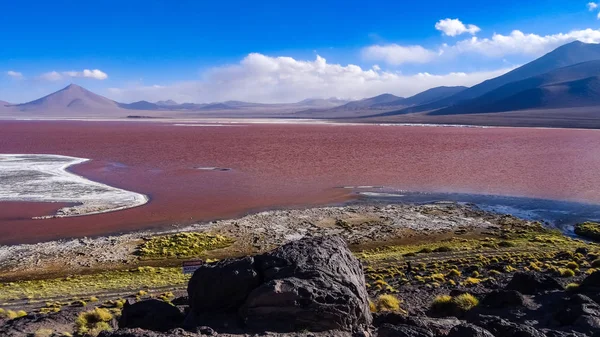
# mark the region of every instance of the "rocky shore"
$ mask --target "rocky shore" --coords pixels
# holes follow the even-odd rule
[[[170,300],[149,299],[136,302],[107,303],[99,307],[79,309],[70,308],[57,313],[28,315],[3,321],[0,330],[2,336],[14,337],[35,336],[68,336],[73,333],[82,336],[121,337],[221,336],[357,336],[466,337],[539,337],[568,336],[573,337],[600,336],[600,271],[586,273],[577,286],[564,287],[559,280],[540,270],[520,271],[486,284],[475,291],[462,283],[441,287],[445,294],[406,311],[402,299],[410,293],[401,288],[377,297],[369,290],[362,264],[348,248],[340,236],[326,237],[307,237],[291,242],[264,254],[224,260],[204,265],[197,270],[189,282],[186,296]],[[403,273],[410,278],[424,274],[410,268]],[[578,246],[570,257],[591,253]]]
[[[352,246],[374,246],[387,242],[409,240],[414,237],[425,237],[456,231],[483,230],[497,226],[505,216],[479,210],[475,207],[448,203],[438,203],[427,205],[410,205],[404,204],[384,205],[364,205],[269,211],[253,214],[237,219],[221,220],[168,230],[133,233],[92,238],[84,238],[0,247],[0,280],[8,281],[18,279],[86,272],[97,270],[122,269],[143,264],[136,252],[140,244],[148,238],[182,232],[208,232],[234,238],[235,243],[226,249],[211,252],[208,257],[218,258],[263,252],[309,234],[326,236],[340,235]],[[172,261],[171,265],[179,265],[181,261]]]
[[[566,236],[537,222],[480,210],[476,206],[443,202],[429,205],[365,205],[262,212],[237,219],[216,221],[154,233],[149,232],[4,247],[0,249],[0,262],[5,280],[0,283],[0,335],[13,337],[84,336],[123,337],[212,336],[497,336],[598,336],[600,318],[599,295],[600,246],[596,243]],[[200,258],[206,262],[191,276],[182,274],[181,261]]]

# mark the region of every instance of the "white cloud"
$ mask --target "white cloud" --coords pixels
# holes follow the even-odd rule
[[[564,44],[577,40],[587,43],[600,43],[600,30],[588,29],[582,30],[576,30],[566,33],[560,33],[548,35],[526,34],[518,30],[512,31],[509,35],[495,34],[489,38],[483,38],[473,37],[459,41],[452,45],[444,44],[437,50],[427,49],[421,46],[410,46],[406,47],[395,44],[370,46],[363,49],[363,54],[367,60],[382,61],[388,64],[395,65],[412,61],[412,63],[425,63],[444,58],[450,58],[465,54],[473,54],[491,58],[502,58],[508,55],[523,55],[533,57],[540,56]]]
[[[421,46],[402,46],[395,44],[391,44],[387,45],[374,45],[363,49],[362,53],[365,58],[371,60],[380,60],[392,65],[398,65],[406,63],[427,63],[433,60],[438,54]]]
[[[598,4],[593,2],[589,2],[587,5],[587,7],[589,11],[594,11],[597,7],[598,9]]]
[[[439,21],[435,24],[435,28],[440,31],[442,31],[445,35],[454,37],[462,34],[467,33],[474,35],[482,29],[472,24],[465,25],[458,19],[452,19],[448,18]]]
[[[62,79],[63,78],[61,74],[55,71],[51,71],[43,74],[39,76],[40,78],[41,79],[49,81],[57,81]]]
[[[103,80],[108,78],[108,75],[100,70],[96,69],[93,70],[85,69],[81,72],[73,71],[64,72],[65,75],[72,77],[77,77],[90,78],[99,80]]]
[[[20,72],[12,71],[14,70],[8,70],[6,74],[11,77],[15,79],[22,79],[24,77],[22,73]]]
[[[55,71],[49,72],[41,75],[40,78],[45,80],[54,81],[62,80],[66,77],[77,78],[87,78],[99,80],[103,80],[108,78],[108,75],[102,71],[97,69],[91,70],[85,69],[82,71],[65,71],[60,73]]]
[[[313,61],[303,61],[288,57],[271,57],[254,53],[248,55],[238,64],[214,68],[203,74],[202,80],[176,83],[170,85],[152,86],[136,86],[125,88],[109,88],[109,96],[118,101],[128,102],[140,100],[160,100],[173,99],[179,102],[210,102],[230,100],[238,100],[256,102],[295,102],[310,97],[335,97],[356,99],[378,95],[387,92],[402,96],[408,96],[436,86],[473,85],[506,72],[510,69],[469,73],[452,73],[437,75],[426,73],[410,75],[384,71],[377,68],[365,69],[353,64],[344,65],[327,63],[325,59],[319,56]]]
[[[475,53],[490,57],[502,57],[506,55],[527,55],[538,56],[550,51],[566,43],[577,40],[588,43],[600,43],[600,30],[587,29],[585,30],[580,30],[543,36],[535,34],[526,34],[518,30],[512,31],[509,35],[495,34],[490,38],[473,38],[457,42],[454,46],[449,47],[449,51],[457,53]]]

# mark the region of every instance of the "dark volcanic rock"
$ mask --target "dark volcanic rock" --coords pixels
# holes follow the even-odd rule
[[[191,332],[180,329],[174,329],[165,333],[151,331],[140,329],[124,329],[111,332],[106,331],[100,333],[98,337],[206,337],[210,336],[229,337],[360,337],[360,335],[353,335],[349,332],[339,331],[331,331],[320,333],[296,332],[298,333],[283,333],[263,332],[254,334],[250,334],[241,332],[237,333],[216,333],[209,328],[203,331]],[[362,335],[366,337],[370,335]]]
[[[242,320],[246,328],[259,331],[325,331],[329,330],[358,331],[370,325],[372,319],[361,264],[351,253],[343,239],[336,237],[326,238],[307,238],[289,243],[271,252],[251,258],[232,259],[201,267],[194,274],[188,286],[190,313],[186,319],[186,326],[190,327],[205,322],[206,317],[221,313],[228,315],[225,319],[237,319]]]
[[[551,277],[533,272],[516,272],[513,277],[506,287],[506,289],[518,291],[524,294],[533,295],[553,290],[563,290],[563,288],[558,281]]]
[[[554,316],[556,321],[557,321],[562,325],[572,325],[582,316],[587,316],[600,317],[600,305],[599,305],[588,297],[580,294],[576,294],[562,303],[558,305],[559,309]]]
[[[437,335],[445,335],[454,327],[461,324],[463,322],[454,317],[446,318],[432,318],[425,316],[407,316],[392,312],[383,312],[374,314],[373,319],[373,325],[376,327],[380,327],[386,324],[393,325],[407,325],[416,327],[430,331]]]
[[[598,270],[586,277],[581,283],[578,289],[580,291],[593,291],[600,292],[600,270]]]
[[[482,328],[472,324],[461,324],[451,329],[447,337],[495,337],[490,332]]]
[[[152,299],[131,304],[126,303],[122,310],[122,314],[118,321],[119,328],[139,328],[156,331],[168,331],[178,326],[182,323],[184,316],[177,308],[163,301]]]
[[[510,337],[547,337],[544,333],[530,326],[507,321],[496,316],[490,316],[480,315],[477,319],[471,320],[471,323],[484,328],[490,332],[495,336]]]
[[[545,333],[547,337],[588,337],[588,335],[577,332],[568,332],[545,329],[541,329],[543,330],[541,331]]]
[[[525,299],[523,295],[517,291],[513,290],[494,290],[487,294],[482,301],[481,304],[488,307],[492,308],[496,308],[517,307],[525,305]]]
[[[239,313],[249,327],[260,330],[269,328],[285,331],[295,331],[305,329],[313,331],[320,331],[340,329],[349,331],[359,326],[368,326],[372,321],[361,264],[349,251],[343,239],[336,237],[332,238],[312,238],[291,242],[269,253],[256,257],[256,263],[263,278],[263,284],[250,293]]]
[[[199,335],[194,333],[188,332],[181,329],[177,329],[164,333],[146,330],[138,328],[131,329],[121,329],[113,332],[105,331],[101,332],[97,337],[173,337],[177,336],[186,337],[199,337]]]
[[[434,334],[430,331],[422,328],[406,325],[399,325],[383,324],[378,330],[377,337],[434,337]]]
[[[250,292],[260,284],[260,279],[254,267],[254,260],[251,256],[239,259],[227,259],[214,264],[207,264],[202,266],[196,270],[188,284],[188,299],[191,312],[200,315],[207,313],[214,315],[215,313],[236,311],[244,302]]]

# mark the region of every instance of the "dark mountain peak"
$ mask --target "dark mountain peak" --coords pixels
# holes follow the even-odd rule
[[[431,111],[456,105],[464,101],[474,99],[512,82],[520,81],[528,78],[540,75],[564,67],[584,62],[600,59],[600,44],[587,43],[575,41],[561,46],[546,54],[534,60],[503,75],[485,81],[470,88],[448,97],[437,101],[422,105],[404,109],[397,112],[398,114],[427,111]]]
[[[172,106],[177,105],[179,104],[175,101],[170,99],[169,100],[163,101],[157,101],[155,104],[162,106]]]
[[[399,99],[403,97],[396,96],[392,94],[388,93],[383,93],[385,94],[378,95],[374,97],[368,98],[367,99],[379,100],[384,99],[384,100],[393,99]]]
[[[30,102],[16,105],[22,111],[33,111],[48,112],[66,110],[76,110],[83,113],[90,111],[108,110],[118,108],[117,103],[109,99],[94,93],[82,87],[75,84],[70,84],[64,88],[36,100]]]
[[[558,50],[567,48],[580,47],[589,44],[578,40],[576,40],[569,43],[567,43],[555,49],[556,50]]]
[[[133,110],[158,110],[159,106],[156,104],[143,100],[131,103],[120,103],[118,104],[121,108]]]
[[[88,90],[76,84],[74,84],[72,83],[60,90],[58,91],[88,91]]]

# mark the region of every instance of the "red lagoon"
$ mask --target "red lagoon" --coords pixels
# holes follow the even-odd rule
[[[148,195],[152,201],[142,207],[110,213],[70,218],[34,220],[30,217],[51,214],[65,204],[14,202],[0,202],[0,243],[22,243],[69,237],[88,236],[189,223],[241,215],[248,212],[273,208],[313,206],[345,201],[352,197],[349,190],[338,187],[362,185],[383,186],[413,191],[474,193],[532,197],[600,203],[600,131],[564,129],[425,127],[362,125],[319,125],[259,124],[230,127],[178,126],[169,123],[45,121],[2,121],[0,125],[0,153],[58,154],[93,159],[89,162],[72,167],[72,171],[89,179]],[[198,167],[224,167],[231,171],[198,170]]]

